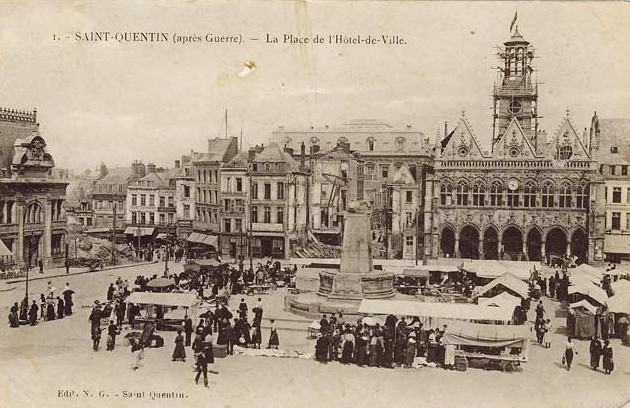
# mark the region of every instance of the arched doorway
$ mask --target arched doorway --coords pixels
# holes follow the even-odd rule
[[[454,257],[455,247],[455,235],[452,229],[448,227],[446,227],[442,230],[440,242],[440,247],[442,254],[446,257]]]
[[[477,230],[469,225],[462,228],[459,235],[459,254],[461,258],[475,259],[479,259],[479,234]]]
[[[497,230],[491,227],[486,230],[484,234],[483,241],[483,249],[484,259],[489,259],[494,260],[498,259],[498,235]]]
[[[583,229],[577,229],[573,234],[571,238],[571,254],[577,256],[579,261],[583,263],[587,261],[588,244],[588,237],[586,233]]]
[[[529,261],[541,261],[542,235],[538,229],[534,228],[530,230],[527,236],[527,255]]]
[[[552,228],[547,234],[545,251],[547,255],[553,255],[561,257],[566,255],[567,243],[567,237],[564,231],[559,228]]]
[[[523,237],[521,232],[518,228],[514,227],[508,227],[503,233],[502,237],[503,255],[503,259],[508,260],[519,260],[519,256],[522,254],[523,248]]]

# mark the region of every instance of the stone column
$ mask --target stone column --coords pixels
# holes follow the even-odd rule
[[[51,246],[52,238],[52,207],[54,203],[50,200],[46,199],[44,206],[45,210],[44,215],[44,221],[43,244],[43,253],[39,256],[41,256],[45,267],[53,267]]]
[[[25,263],[24,254],[24,222],[23,209],[24,202],[20,201],[14,202],[12,212],[16,213],[13,222],[18,225],[18,237],[16,243],[16,247],[14,253],[16,260],[16,262],[19,266]]]
[[[497,244],[497,259],[499,260],[503,260],[502,252],[501,249],[502,245],[502,241],[501,238],[499,238]]]
[[[522,245],[522,253],[524,257],[524,259],[528,259],[527,256],[527,243],[525,239],[524,238]]]
[[[455,258],[459,258],[460,257],[459,244],[459,232],[456,232],[455,235],[455,246],[454,248]]]
[[[479,259],[486,259],[484,258],[483,247],[483,240],[480,239],[478,243],[478,247]]]
[[[541,257],[544,261],[546,254],[546,242],[547,241],[543,240],[541,242]]]

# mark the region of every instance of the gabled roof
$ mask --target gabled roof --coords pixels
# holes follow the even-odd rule
[[[287,166],[287,170],[297,171],[299,166],[297,162],[286,152],[275,143],[273,142],[265,146],[263,150],[255,156],[253,162],[258,163],[285,163]]]
[[[590,157],[579,136],[571,122],[569,117],[565,117],[562,121],[554,137],[549,144],[549,149],[546,153],[546,157],[549,158],[559,159],[559,152],[562,147],[571,147],[572,153],[570,159],[564,159],[562,160],[579,161],[589,161]]]
[[[240,152],[232,158],[226,163],[222,166],[225,168],[247,168],[248,166],[248,154],[244,152]]]
[[[216,138],[208,140],[208,152],[216,155],[220,157],[220,161],[227,162],[235,152],[238,148],[238,141],[236,137],[232,137],[223,139],[218,137]]]
[[[390,183],[394,184],[411,185],[415,185],[416,183],[414,178],[406,164],[403,164],[399,170],[391,177]]]
[[[630,118],[619,118],[617,119],[599,119],[600,138],[599,145],[598,161],[603,164],[630,164]],[[612,153],[611,149],[613,146],[617,147],[617,153]]]
[[[495,143],[492,150],[492,158],[495,158],[511,160],[520,160],[536,158],[536,154],[535,149],[524,133],[522,128],[516,118],[514,117],[503,134]]]
[[[130,181],[134,176],[132,169],[129,167],[115,167],[117,168],[108,169],[108,173],[103,177],[96,180],[95,184],[124,184]]]
[[[442,143],[441,159],[458,159],[483,158],[484,156],[483,152],[472,130],[472,126],[470,125],[465,117],[461,117],[455,129],[443,140],[447,143]]]

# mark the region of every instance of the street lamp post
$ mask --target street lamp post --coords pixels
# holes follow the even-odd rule
[[[164,259],[165,263],[164,268],[165,266],[164,272],[164,276],[165,278],[168,277],[168,267],[169,249],[169,245],[168,234],[167,237],[165,250]],[[168,233],[170,225],[171,224],[167,224],[167,228],[166,229]]]

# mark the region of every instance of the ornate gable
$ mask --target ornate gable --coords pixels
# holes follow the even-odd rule
[[[50,176],[52,168],[55,166],[52,156],[47,151],[45,142],[38,132],[34,132],[31,136],[25,139],[17,139],[14,144],[14,156],[12,162],[11,169],[13,174],[30,177],[45,177]]]
[[[514,117],[508,126],[506,130],[493,147],[492,158],[512,160],[520,160],[537,158],[536,157],[535,149],[525,135],[518,121]]]
[[[395,174],[392,179],[392,184],[412,185],[416,185],[414,178],[406,164],[403,164],[399,170]]]
[[[545,156],[548,158],[556,160],[585,161],[589,161],[590,157],[586,149],[578,136],[578,135],[568,116],[563,119],[563,120],[550,144]]]
[[[448,136],[444,141],[446,142],[442,148],[441,159],[480,159],[484,158],[483,153],[468,121],[462,116],[457,126]]]

